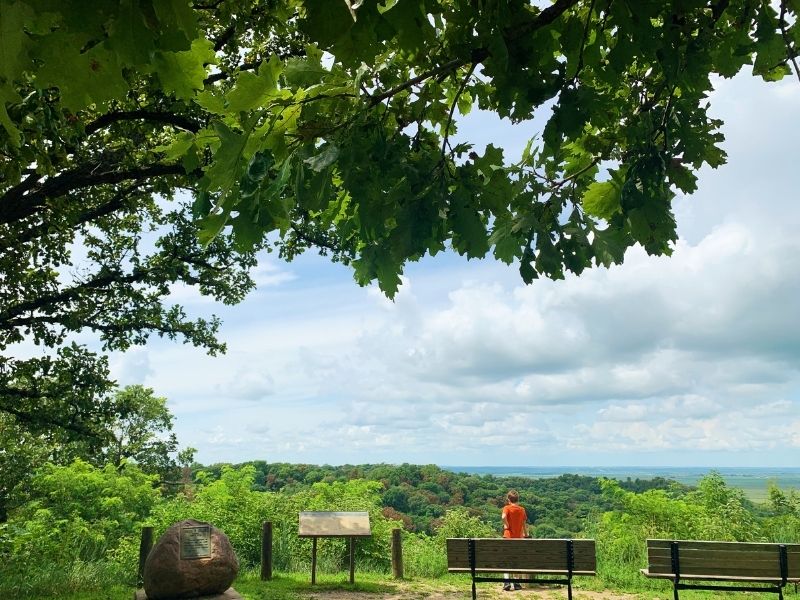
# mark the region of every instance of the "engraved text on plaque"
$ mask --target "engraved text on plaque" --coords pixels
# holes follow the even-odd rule
[[[210,525],[202,525],[200,526],[182,526],[180,529],[180,559],[186,559],[207,558],[211,556],[211,541],[210,539],[211,529]]]

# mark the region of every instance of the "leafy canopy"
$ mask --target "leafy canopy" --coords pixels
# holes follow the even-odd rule
[[[800,31],[798,0],[559,0],[192,0],[0,0],[0,271],[3,277],[0,305],[0,348],[31,339],[60,353],[29,361],[3,357],[0,362],[1,408],[23,419],[79,425],[93,418],[91,400],[109,392],[110,383],[103,357],[67,344],[70,333],[93,330],[108,349],[125,349],[156,332],[217,350],[216,320],[193,320],[167,301],[172,284],[185,283],[233,304],[253,285],[246,273],[257,251],[268,245],[288,259],[312,247],[350,265],[360,285],[376,280],[387,296],[396,294],[404,264],[449,247],[471,259],[489,255],[517,265],[525,282],[623,261],[626,248],[639,243],[651,254],[669,254],[677,237],[670,203],[675,191],[693,192],[698,168],[723,164],[721,123],[707,114],[713,76],[731,77],[744,68],[771,82],[795,70]],[[519,162],[509,163],[501,148],[451,142],[461,117],[477,107],[519,123],[541,120],[542,137],[531,142]],[[86,264],[75,265],[74,247],[87,247]],[[191,196],[191,207],[168,201],[178,193]]]

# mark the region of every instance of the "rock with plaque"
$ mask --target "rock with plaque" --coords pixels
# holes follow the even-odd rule
[[[232,599],[241,597],[230,587],[238,572],[238,562],[230,542],[225,534],[211,524],[190,519],[174,524],[160,538],[148,556],[144,566],[144,590],[137,593],[137,600],[178,600],[186,598],[209,598]]]

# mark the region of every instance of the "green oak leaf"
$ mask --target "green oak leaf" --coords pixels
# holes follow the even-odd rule
[[[278,87],[278,78],[283,68],[282,64],[278,56],[273,54],[268,61],[263,62],[259,68],[257,74],[242,70],[237,76],[235,86],[225,95],[228,102],[228,110],[235,113],[251,110],[256,107],[261,106],[264,102]]]
[[[321,152],[314,156],[304,160],[304,162],[312,171],[319,172],[327,168],[335,162],[339,155],[339,148],[332,144],[328,144]]]
[[[581,200],[585,211],[589,214],[603,219],[608,220],[615,214],[621,211],[621,189],[617,182],[613,181],[595,182],[589,185]]]
[[[379,287],[383,293],[387,295],[390,299],[394,298],[402,281],[400,277],[401,269],[391,257],[381,252],[378,256],[376,270]]]
[[[697,177],[694,172],[683,165],[678,160],[672,160],[667,165],[667,173],[671,182],[677,186],[681,191],[687,194],[694,193],[697,189]]]
[[[396,42],[403,50],[414,52],[424,49],[426,45],[434,40],[434,33],[425,13],[423,0],[404,0],[397,3],[383,14],[384,19],[394,27],[396,34]]]
[[[382,14],[392,9],[400,0],[384,0],[384,2],[378,4],[378,11]]]
[[[192,132],[182,131],[173,137],[169,144],[154,147],[154,151],[163,153],[165,161],[171,163],[184,156],[195,142],[195,136]]]
[[[155,50],[154,32],[146,26],[143,13],[139,8],[139,3],[135,0],[120,0],[118,16],[111,22],[107,47],[117,53],[123,61],[129,64],[146,64],[151,61],[151,53]]]
[[[620,264],[623,262],[625,253],[631,242],[630,238],[624,232],[616,228],[608,227],[603,230],[594,230],[591,246],[595,256],[595,260],[598,265],[602,265],[608,268],[613,264]]]
[[[561,254],[551,239],[549,232],[540,232],[536,238],[536,258],[535,263],[537,272],[545,274],[552,279],[563,279],[562,258]]]
[[[15,81],[20,75],[29,62],[26,51],[26,47],[29,42],[24,29],[25,24],[33,18],[34,12],[28,4],[21,2],[6,3],[0,1],[0,80],[4,79],[8,83]]]
[[[263,238],[264,234],[264,230],[262,226],[254,216],[248,211],[240,211],[238,215],[229,221],[233,229],[234,241],[235,247],[241,251],[251,251]]]
[[[78,36],[57,32],[41,39],[36,49],[39,59],[43,63],[37,74],[37,84],[43,87],[59,87],[62,105],[74,113],[92,104],[102,105],[110,100],[124,97],[129,87],[123,76],[117,55],[98,45],[82,53]]]
[[[212,213],[199,220],[198,223],[199,228],[198,235],[198,239],[203,246],[208,246],[217,236],[227,223],[228,215],[224,213]]]
[[[306,14],[300,25],[301,29],[315,42],[322,48],[328,48],[347,33],[352,27],[356,21],[343,0],[303,0]]]
[[[787,48],[782,36],[776,31],[777,17],[774,10],[768,5],[763,5],[759,14],[757,29],[756,57],[753,67],[753,74],[762,76],[765,81],[778,81],[791,72],[786,62],[787,56]]]
[[[521,259],[520,264],[519,271],[524,283],[529,284],[538,279],[539,275],[533,265],[534,257],[532,250],[528,247],[526,247]]]
[[[332,175],[332,168],[328,167],[318,172],[308,171],[304,168],[303,163],[298,161],[294,191],[299,206],[308,211],[315,211],[323,209],[329,200],[329,195],[332,189],[331,181]]]
[[[284,190],[289,183],[291,176],[293,164],[293,157],[291,156],[281,163],[276,177],[272,178],[269,182],[261,188],[258,197],[258,201],[266,205],[273,205],[280,200]]]
[[[274,159],[269,151],[259,151],[251,159],[248,165],[246,173],[248,178],[255,182],[262,182],[268,174],[270,169],[274,163]]]
[[[196,41],[197,31],[197,18],[188,0],[155,0],[152,4],[164,32],[159,44],[163,48],[167,48],[174,51],[183,51],[189,49],[191,44]]]
[[[233,130],[221,121],[215,121],[213,126],[219,138],[219,145],[214,154],[214,162],[207,168],[205,173],[206,189],[210,191],[222,191],[222,195],[217,204],[224,207],[229,204],[230,197],[229,193],[237,180],[244,160],[243,154],[248,140],[248,135]]]
[[[154,58],[155,70],[165,90],[174,94],[177,98],[187,100],[192,98],[197,90],[202,90],[204,86],[204,81],[207,75],[206,64],[214,63],[216,59],[212,42],[206,39],[198,38],[193,41],[190,50],[177,52],[166,51],[156,52]]]
[[[286,83],[290,87],[308,87],[322,82],[324,78],[331,73],[323,67],[318,57],[314,56],[307,56],[305,57],[293,57],[286,60],[285,66],[283,72],[283,77]]]
[[[511,264],[515,258],[519,256],[521,245],[521,240],[513,233],[513,222],[509,215],[503,215],[495,220],[494,227],[488,241],[490,245],[494,247],[493,255],[499,260],[507,264]]]
[[[15,91],[4,86],[0,86],[0,123],[6,131],[13,146],[19,147],[20,143],[20,132],[8,114],[6,106],[7,103],[14,103],[23,100]]]
[[[450,211],[448,220],[453,232],[453,246],[460,254],[465,255],[469,258],[479,258],[485,256],[489,249],[489,242],[486,227],[480,215],[475,208],[460,198],[456,198],[450,205]]]

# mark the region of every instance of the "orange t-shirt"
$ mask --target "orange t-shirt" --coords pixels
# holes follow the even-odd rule
[[[508,528],[504,529],[503,538],[524,538],[524,526],[527,520],[527,515],[525,509],[521,506],[517,504],[508,504],[503,508],[502,515],[505,516]]]

